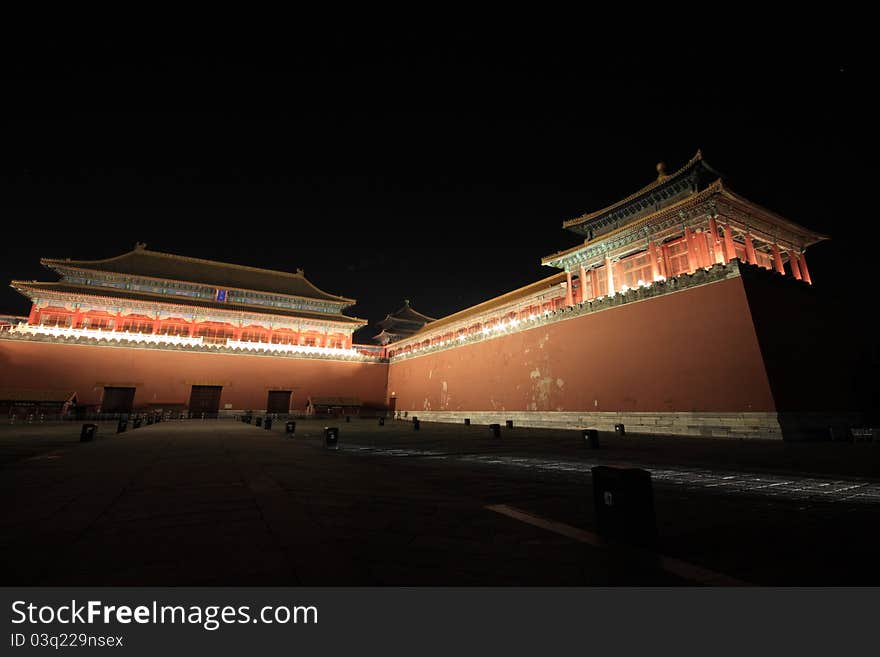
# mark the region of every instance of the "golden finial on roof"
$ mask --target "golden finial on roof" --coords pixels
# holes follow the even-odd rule
[[[658,173],[658,180],[662,180],[668,177],[666,170],[666,163],[661,161],[656,165],[656,169]]]

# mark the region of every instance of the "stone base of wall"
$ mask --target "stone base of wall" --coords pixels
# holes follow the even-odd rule
[[[859,425],[861,418],[857,413],[785,413],[763,412],[731,413],[691,412],[608,412],[494,411],[409,411],[408,417],[417,417],[423,421],[461,424],[465,418],[470,418],[472,424],[485,425],[496,423],[504,425],[507,420],[513,420],[515,426],[539,428],[576,429],[594,428],[603,431],[614,431],[615,424],[624,424],[627,434],[640,434],[792,440],[828,439],[831,426],[840,437],[850,427]]]

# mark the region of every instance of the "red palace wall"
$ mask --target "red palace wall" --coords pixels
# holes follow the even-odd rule
[[[237,410],[248,409],[261,410],[266,408],[268,389],[292,390],[291,408],[303,410],[308,396],[336,396],[357,397],[366,405],[384,405],[388,364],[219,354],[176,352],[152,349],[70,345],[23,341],[0,340],[0,387],[64,390],[76,391],[79,404],[98,404],[101,400],[104,386],[136,386],[135,407],[153,403],[188,404],[192,385],[222,385],[221,411],[227,403]]]
[[[776,408],[741,277],[736,277],[550,324],[477,343],[391,363],[389,370],[389,392],[397,396],[396,408],[416,413],[424,411],[487,411],[678,412],[773,412]]]

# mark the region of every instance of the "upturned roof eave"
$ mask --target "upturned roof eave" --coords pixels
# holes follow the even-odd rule
[[[40,263],[45,266],[53,269],[57,266],[96,271],[124,276],[138,276],[155,280],[167,280],[181,283],[200,284],[215,288],[214,284],[196,281],[184,281],[173,278],[160,278],[153,276],[118,272],[101,268],[97,265],[118,261],[139,253],[160,258],[165,258],[187,263],[208,265],[212,266],[275,276],[282,278],[300,280],[324,297],[310,297],[266,290],[254,290],[250,288],[235,286],[231,287],[262,293],[310,299],[344,302],[354,305],[357,300],[327,293],[310,281],[301,273],[293,273],[222,262],[150,250],[143,248],[136,248],[120,255],[98,260],[77,260],[50,258],[41,258]]]
[[[118,303],[126,301],[140,301],[146,303],[164,304],[192,310],[192,309],[237,312],[269,317],[295,319],[300,318],[304,321],[323,321],[362,328],[370,323],[365,319],[338,314],[325,316],[307,311],[302,315],[271,313],[262,307],[231,303],[220,305],[211,305],[207,300],[198,300],[204,305],[185,304],[183,300],[144,292],[139,292],[129,298],[107,296],[94,293],[98,291],[91,288],[82,288],[74,290],[50,289],[56,286],[62,285],[63,281],[53,282],[27,281],[12,280],[10,286],[26,296],[25,289],[35,293],[47,291],[63,294],[79,295]],[[140,298],[149,296],[154,298]],[[45,287],[51,288],[46,291]]]
[[[566,229],[585,223],[630,203],[661,186],[677,179],[689,171],[697,164],[702,162],[702,154],[699,149],[694,156],[686,164],[676,171],[671,174],[659,177],[647,185],[626,197],[606,207],[563,222],[562,227]]]

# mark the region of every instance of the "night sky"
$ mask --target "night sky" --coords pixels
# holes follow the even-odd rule
[[[372,323],[355,338],[366,342],[377,322],[408,298],[416,309],[438,318],[556,272],[540,266],[541,257],[581,241],[561,228],[562,221],[612,203],[654,179],[658,160],[673,172],[701,148],[708,164],[726,175],[733,190],[793,220],[834,238],[807,251],[817,293],[861,303],[876,304],[866,281],[875,275],[877,140],[871,88],[874,72],[834,57],[782,57],[723,62],[656,56],[617,58],[551,33],[509,36],[461,33],[389,39],[337,35],[310,37],[305,29],[284,39],[253,34],[241,38],[155,39],[41,39],[4,45],[4,135],[0,184],[4,253],[0,268],[0,313],[27,314],[28,302],[7,286],[9,279],[55,279],[38,264],[41,257],[104,258],[130,250],[138,240],[155,250],[288,271],[303,267],[308,278],[325,291],[359,299],[348,312]]]

